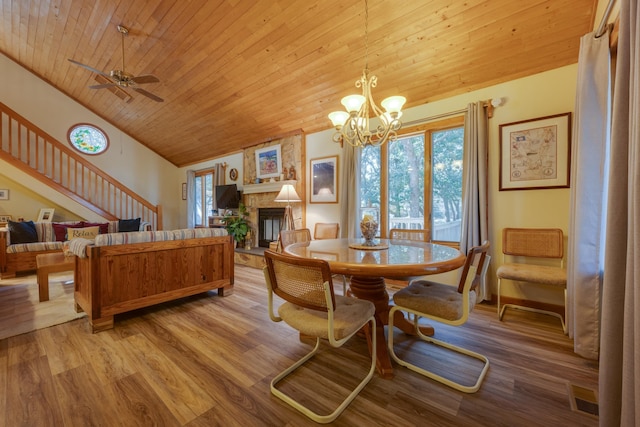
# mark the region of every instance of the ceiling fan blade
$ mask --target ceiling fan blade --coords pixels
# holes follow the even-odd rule
[[[165,101],[161,98],[143,89],[141,89],[136,87],[132,87],[130,88],[141,94],[155,101],[159,102],[163,102]]]
[[[142,75],[140,76],[136,76],[129,79],[137,84],[156,83],[160,82],[159,81],[159,80],[156,76],[152,75]]]
[[[95,73],[103,76],[111,80],[110,76],[101,71],[96,69],[92,67],[79,62],[72,59],[67,60],[77,65],[87,69]]]
[[[117,86],[117,84],[115,83],[105,83],[107,84],[102,84],[89,86],[90,89],[99,89],[111,87]]]

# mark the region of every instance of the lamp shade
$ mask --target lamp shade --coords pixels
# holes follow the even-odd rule
[[[337,111],[330,113],[328,116],[335,128],[336,127],[342,127],[345,123],[349,117],[348,113],[344,111]]]
[[[279,202],[301,202],[301,200],[295,189],[293,185],[289,184],[285,184],[282,188],[277,196],[274,201]]]
[[[385,110],[389,113],[399,113],[403,106],[406,101],[406,98],[402,96],[392,96],[382,100],[381,104]]]
[[[358,112],[362,106],[366,101],[365,97],[361,95],[349,95],[342,98],[341,102],[346,109],[349,113],[354,112]]]

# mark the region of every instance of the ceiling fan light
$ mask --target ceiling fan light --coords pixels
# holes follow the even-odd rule
[[[341,128],[345,123],[349,117],[348,113],[344,111],[336,111],[329,114],[328,117],[331,121],[334,127],[339,128]]]
[[[346,109],[349,113],[358,112],[366,100],[364,96],[360,95],[349,95],[342,98],[341,103]]]
[[[393,113],[400,113],[401,110],[407,99],[403,96],[392,96],[385,99],[381,102],[382,107],[389,113],[393,115]]]

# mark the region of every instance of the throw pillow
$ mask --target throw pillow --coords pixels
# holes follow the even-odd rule
[[[141,218],[137,218],[135,219],[119,220],[118,225],[118,232],[135,232],[139,231],[140,226]]]
[[[67,233],[67,240],[71,240],[75,238],[94,239],[99,233],[100,235],[100,230],[99,226],[92,226],[94,227],[74,228],[68,228]]]
[[[32,243],[38,242],[38,237],[34,222],[33,221],[21,222],[15,222],[8,220],[8,227],[10,234],[10,240],[11,244]]]
[[[83,227],[89,227],[98,226],[99,228],[99,234],[108,234],[109,232],[108,228],[110,224],[106,223],[94,223],[90,222],[82,221]]]
[[[67,230],[69,228],[82,228],[83,226],[82,222],[79,222],[75,224],[66,224],[52,223],[56,241],[63,242],[66,240]]]

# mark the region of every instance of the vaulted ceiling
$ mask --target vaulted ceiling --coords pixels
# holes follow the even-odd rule
[[[365,0],[165,0],[149,1],[109,0],[0,0],[0,51],[171,162],[182,166],[231,153],[271,138],[301,130],[310,133],[331,128],[327,113],[341,108],[340,98],[357,90],[354,85],[365,65]],[[407,108],[577,62],[580,37],[592,30],[597,0],[368,0],[368,66],[379,82],[373,94],[377,101],[396,93],[407,97]],[[105,83],[98,74],[67,61],[73,59],[105,73],[122,69],[122,41],[117,25],[130,29],[124,43],[126,71],[135,75],[154,74],[161,81],[137,86],[165,100],[161,103],[130,89],[91,89],[87,86]]]

